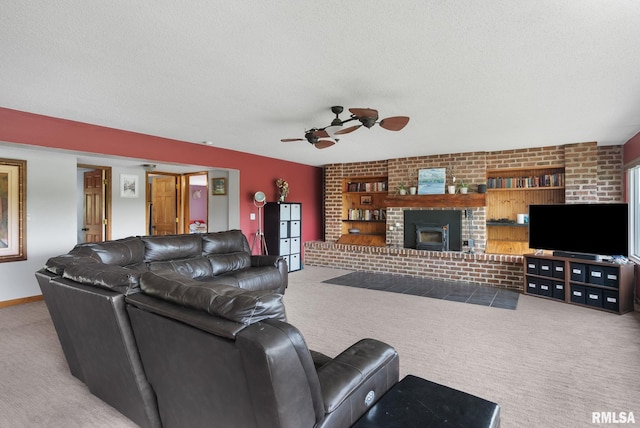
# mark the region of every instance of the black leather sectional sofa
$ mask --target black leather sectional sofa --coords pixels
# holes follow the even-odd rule
[[[143,427],[225,426],[232,427],[349,427],[399,380],[398,355],[392,347],[373,339],[363,339],[334,358],[308,350],[300,331],[287,323],[283,297],[287,284],[287,265],[280,256],[251,256],[246,237],[238,230],[217,233],[127,238],[121,240],[78,245],[67,254],[51,258],[36,275],[72,374],[85,383],[91,392]]]

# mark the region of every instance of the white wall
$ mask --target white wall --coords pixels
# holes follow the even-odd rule
[[[26,225],[26,246],[27,260],[23,261],[0,263],[0,301],[12,300],[41,294],[34,273],[41,268],[49,257],[67,252],[76,244],[76,159],[67,155],[31,150],[19,150],[0,147],[0,157],[12,159],[26,160],[27,179],[26,210],[28,218]]]
[[[141,167],[135,168],[114,167],[112,169],[112,222],[111,227],[112,235],[112,239],[120,239],[130,236],[143,235],[147,235],[146,222],[145,172]],[[129,198],[121,197],[120,188],[120,178],[121,174],[134,175],[138,175],[139,197],[135,198]]]
[[[26,209],[28,217],[26,224],[26,246],[27,260],[23,261],[0,263],[0,302],[41,295],[35,276],[35,272],[43,267],[48,258],[69,252],[77,242],[78,217],[82,215],[78,210],[79,187],[77,170],[78,156],[70,152],[56,151],[27,146],[0,144],[0,158],[27,160],[26,199]],[[112,238],[117,239],[135,235],[145,235],[146,210],[144,181],[145,173],[141,166],[127,167],[118,166],[119,161],[107,158],[93,164],[112,167]],[[224,171],[216,170],[208,172],[210,177],[228,176],[228,198],[215,199],[210,197],[210,219],[214,220],[216,230],[239,228],[239,171]],[[139,175],[140,193],[139,198],[121,198],[120,193],[120,177],[122,173]]]

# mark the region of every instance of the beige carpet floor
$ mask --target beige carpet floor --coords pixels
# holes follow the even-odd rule
[[[333,356],[363,337],[373,337],[391,344],[400,354],[401,376],[412,374],[497,402],[501,407],[502,427],[610,427],[616,424],[592,424],[592,412],[632,412],[640,427],[640,313],[635,312],[621,316],[529,296],[520,296],[516,311],[435,299],[321,283],[327,279],[343,275],[349,271],[312,267],[306,267],[300,271],[291,273],[285,299],[290,323],[299,328],[311,348]],[[0,427],[134,427],[133,423],[88,392],[84,385],[70,375],[44,302],[39,302],[0,309]]]

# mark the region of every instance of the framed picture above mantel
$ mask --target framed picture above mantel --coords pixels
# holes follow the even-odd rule
[[[23,260],[27,260],[26,251],[26,160],[0,159],[0,262],[7,262]]]

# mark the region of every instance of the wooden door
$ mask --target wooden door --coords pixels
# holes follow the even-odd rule
[[[83,235],[83,242],[99,242],[105,240],[103,235],[105,215],[104,202],[104,179],[102,170],[95,170],[84,173],[84,196]]]
[[[169,175],[153,176],[151,182],[151,217],[152,221],[151,232],[152,235],[168,235],[177,233],[177,180],[176,176]]]

